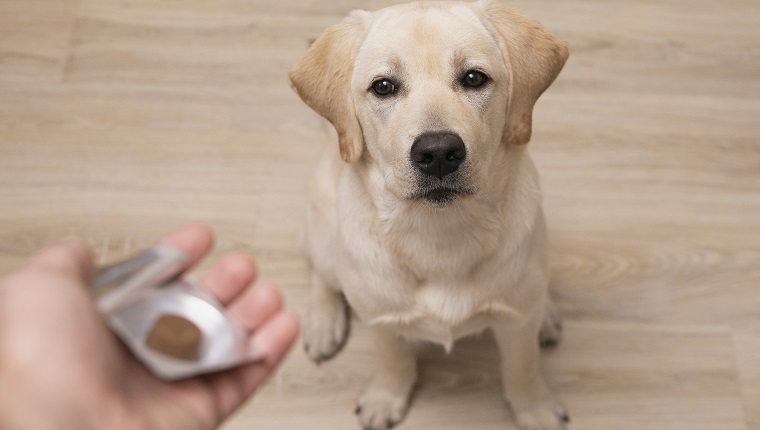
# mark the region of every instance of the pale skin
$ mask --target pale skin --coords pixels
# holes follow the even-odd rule
[[[230,255],[222,258],[200,278],[201,283],[219,299],[239,322],[255,334],[256,355],[263,355],[263,360],[226,371],[176,382],[166,382],[156,378],[132,356],[108,329],[88,290],[88,283],[94,271],[93,258],[89,247],[82,239],[72,241],[45,249],[29,259],[26,265],[0,281],[0,429],[144,429],[157,430],[214,429],[249,397],[281,361],[298,334],[299,324],[295,316],[283,311],[281,293],[271,285],[253,283],[257,273],[253,262],[244,255]],[[193,265],[212,248],[213,238],[207,227],[193,224],[164,238],[161,245],[182,249],[190,255]]]

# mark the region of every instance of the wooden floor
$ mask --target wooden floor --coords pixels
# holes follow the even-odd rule
[[[566,318],[565,341],[543,355],[549,379],[572,412],[574,430],[721,430],[760,429],[760,3],[755,0],[634,0],[622,3],[599,0],[521,0],[511,3],[571,42],[571,58],[558,80],[537,105],[531,148],[541,171],[552,244],[553,291]],[[265,279],[282,286],[291,309],[304,312],[308,276],[298,246],[306,182],[319,144],[330,136],[328,129],[290,90],[286,78],[287,67],[304,53],[309,40],[354,7],[378,8],[389,1],[219,0],[0,0],[0,274],[17,266],[32,250],[74,234],[89,238],[104,261],[150,245],[159,235],[187,222],[207,221],[220,236],[216,253],[241,250],[257,256]],[[278,374],[224,429],[302,429],[323,430],[359,429],[352,412],[354,399],[373,374],[374,359],[366,329],[357,323],[346,350],[338,358],[319,367],[308,362],[299,345]],[[500,397],[496,349],[489,335],[462,341],[450,356],[432,347],[422,358],[420,385],[403,429],[515,429]]]

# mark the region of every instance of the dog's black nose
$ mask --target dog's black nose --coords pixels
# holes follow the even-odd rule
[[[410,155],[413,164],[422,172],[427,175],[434,176],[440,179],[457,170],[458,166],[466,159],[466,149],[463,141],[457,134],[450,132],[433,132],[422,134],[416,138],[411,148]]]

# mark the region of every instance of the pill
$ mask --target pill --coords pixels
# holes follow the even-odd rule
[[[191,361],[197,361],[200,357],[202,338],[202,334],[200,330],[194,323],[183,317],[177,315],[165,314],[158,318],[154,324],[145,342],[146,346],[155,351],[170,357],[182,360]]]

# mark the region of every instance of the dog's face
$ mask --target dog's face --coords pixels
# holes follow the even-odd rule
[[[488,176],[489,162],[500,143],[505,120],[508,78],[506,67],[495,36],[488,31],[471,7],[464,5],[422,9],[405,5],[405,7],[385,9],[375,15],[354,62],[351,91],[355,111],[364,135],[366,150],[379,167],[385,181],[385,188],[399,198],[426,201],[439,207],[460,196],[476,193]]]
[[[424,201],[435,206],[444,206],[460,197],[477,193],[494,173],[496,153],[511,144],[525,144],[530,137],[532,107],[538,97],[558,74],[567,56],[567,47],[535,23],[501,6],[487,1],[475,3],[434,2],[394,6],[374,13],[356,12],[321,36],[312,47],[306,57],[291,70],[291,83],[307,104],[331,121],[338,131],[342,157],[349,162],[356,162],[362,155],[377,166],[384,180],[384,188],[399,199]]]

